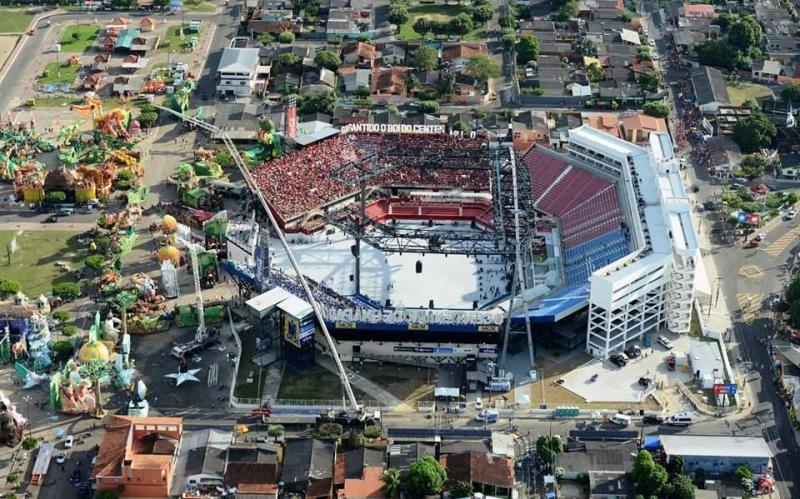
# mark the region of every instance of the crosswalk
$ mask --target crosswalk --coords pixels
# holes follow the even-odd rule
[[[758,314],[762,307],[762,303],[764,298],[764,295],[760,293],[737,293],[737,300],[741,312],[741,319],[746,322],[749,322],[757,318]]]
[[[788,247],[795,242],[797,237],[800,236],[800,226],[796,226],[784,233],[777,239],[769,244],[764,250],[772,257],[776,257]]]

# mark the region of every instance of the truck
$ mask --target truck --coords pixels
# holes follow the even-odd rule
[[[208,328],[207,333],[205,338],[197,338],[189,342],[176,344],[171,348],[171,354],[175,359],[180,359],[200,353],[212,347],[218,343],[219,330],[215,328]]]
[[[488,423],[496,423],[499,419],[499,412],[496,410],[489,410],[486,409],[479,411],[475,417],[476,421]]]
[[[676,357],[674,353],[672,353],[666,357],[665,362],[668,370],[670,371],[674,371],[676,366]]]

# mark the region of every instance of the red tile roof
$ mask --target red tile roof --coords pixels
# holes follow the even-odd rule
[[[513,487],[514,481],[513,462],[510,458],[483,452],[466,452],[442,457],[443,463],[447,470],[449,480],[455,482],[461,481],[509,488]]]
[[[344,482],[344,488],[338,492],[338,499],[381,499],[385,497],[382,490],[384,468],[380,466],[369,466],[364,468],[362,479],[346,479]]]

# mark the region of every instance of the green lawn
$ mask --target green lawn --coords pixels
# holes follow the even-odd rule
[[[321,366],[315,364],[313,368],[307,373],[300,373],[289,367],[285,367],[277,398],[287,400],[340,400],[344,392],[339,377]],[[369,397],[358,389],[353,387],[356,398],[360,401],[366,401]]]
[[[169,27],[165,36],[161,38],[159,45],[159,50],[166,51],[170,51],[174,50],[179,52],[183,51],[189,47],[189,42],[194,35],[199,37],[199,33],[189,31],[189,23],[184,24],[184,37],[180,38],[180,25],[173,26]],[[201,31],[203,28],[201,24]]]
[[[53,108],[54,107],[64,107],[73,104],[82,104],[84,100],[76,96],[62,96],[60,97],[39,97],[35,98],[35,107]]]
[[[213,12],[217,9],[213,4],[200,0],[188,0],[184,2],[184,7],[188,10],[198,12]]]
[[[27,31],[28,28],[34,16],[27,13],[27,9],[13,9],[4,7],[0,9],[0,33],[21,33]]]
[[[80,66],[76,65],[71,66],[62,62],[59,70],[58,63],[54,62],[47,64],[43,73],[37,81],[41,84],[72,84],[76,79]],[[48,76],[43,76],[46,72]]]
[[[413,30],[413,26],[417,19],[421,17],[426,17],[431,20],[448,21],[459,14],[467,11],[467,7],[455,5],[447,5],[417,4],[411,6],[408,10],[409,20],[400,27],[398,39],[412,41],[424,39],[424,38]],[[482,24],[475,29],[464,36],[465,40],[486,40],[485,24]],[[443,35],[438,38],[448,38]]]
[[[85,247],[77,242],[76,232],[68,231],[24,231],[17,236],[17,250],[13,255],[9,266],[7,248],[14,235],[15,231],[0,231],[0,276],[18,281],[22,287],[22,291],[31,297],[51,291],[54,283],[75,281],[72,272],[82,268],[82,260],[86,255]],[[71,267],[69,272],[57,266],[56,261],[66,263]]]
[[[62,51],[70,53],[82,53],[88,51],[93,45],[101,26],[96,24],[88,25],[76,25],[68,26],[61,39]],[[78,38],[73,37],[77,34]]]
[[[729,84],[727,88],[731,105],[736,106],[740,106],[747,100],[751,100],[755,101],[760,97],[773,95],[771,89],[763,85],[744,83],[738,83],[733,85]]]

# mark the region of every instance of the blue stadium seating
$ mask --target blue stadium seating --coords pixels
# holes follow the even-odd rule
[[[606,265],[628,254],[628,242],[624,232],[620,230],[615,230],[605,234],[571,248],[567,248],[565,252],[565,258],[566,278],[569,285],[584,283],[593,271]]]

